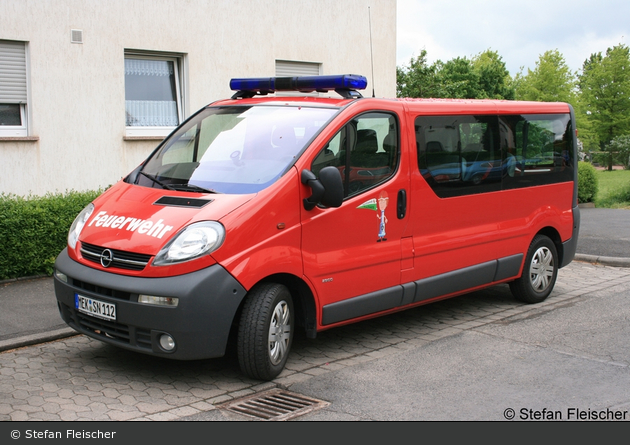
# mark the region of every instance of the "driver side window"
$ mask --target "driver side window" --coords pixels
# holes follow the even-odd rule
[[[361,115],[355,118],[343,127],[329,142],[318,155],[313,162],[311,170],[318,177],[319,171],[326,166],[333,166],[339,169],[344,183],[344,197],[348,197],[358,194],[383,182],[392,177],[398,164],[399,152],[399,141],[397,120],[393,114],[373,112]]]

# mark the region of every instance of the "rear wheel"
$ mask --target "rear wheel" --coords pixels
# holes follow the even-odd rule
[[[238,329],[237,351],[239,364],[243,373],[252,378],[263,380],[271,380],[280,374],[286,363],[292,342],[294,319],[292,298],[286,286],[274,283],[264,283],[254,287],[250,292],[244,305]]]
[[[558,256],[556,247],[552,240],[546,236],[542,235],[537,235],[534,239],[529,247],[522,274],[520,278],[510,283],[510,289],[515,298],[527,303],[538,303],[544,301],[549,295],[553,289],[557,277],[558,267]]]

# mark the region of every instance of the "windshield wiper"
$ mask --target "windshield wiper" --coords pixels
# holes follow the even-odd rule
[[[160,181],[154,176],[151,175],[142,171],[139,172],[139,173],[146,177],[155,183],[156,183],[161,186],[165,189],[174,190],[171,186]]]
[[[177,191],[184,191],[199,192],[216,194],[220,192],[213,190],[208,189],[192,184],[168,184],[164,183],[159,180],[154,176],[146,173],[141,170],[139,173],[161,186],[165,189]]]
[[[202,192],[216,194],[220,192],[216,192],[218,191],[208,189],[192,184],[188,183],[190,184],[173,184],[169,186],[170,189],[180,191],[185,191]]]

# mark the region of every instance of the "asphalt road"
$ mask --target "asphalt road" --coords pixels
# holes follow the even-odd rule
[[[630,305],[630,281],[617,287],[565,302],[556,306],[511,317],[448,337],[380,360],[341,371],[334,377],[320,376],[292,386],[292,390],[329,401],[333,407],[305,415],[301,420],[367,420],[400,421],[430,420],[435,421],[486,421],[511,420],[507,417],[513,412],[516,420],[533,420],[545,410],[555,413],[552,420],[578,420],[578,411],[613,412],[623,420],[630,420],[630,388],[627,383],[630,376],[630,345],[626,340],[630,335]]]
[[[581,209],[581,225],[578,240],[577,252],[580,254],[621,258],[626,258],[630,257],[630,210],[614,209],[586,208]]]

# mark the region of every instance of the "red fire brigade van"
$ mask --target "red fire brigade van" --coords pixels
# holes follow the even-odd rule
[[[224,356],[231,332],[235,337],[239,364],[246,375],[258,379],[274,379],[283,369],[297,328],[313,339],[319,331],[421,305],[500,283],[509,283],[516,298],[528,303],[542,302],[551,292],[559,269],[574,259],[580,221],[577,200],[576,132],[573,112],[569,104],[485,100],[379,99],[360,96],[368,81],[360,75],[284,78],[232,79],[233,97],[202,108],[167,137],[141,165],[91,203],[78,216],[70,229],[67,248],[56,258],[55,290],[62,319],[80,333],[133,351],[184,360]],[[341,97],[273,97],[270,93],[289,90],[307,92],[336,91]]]

